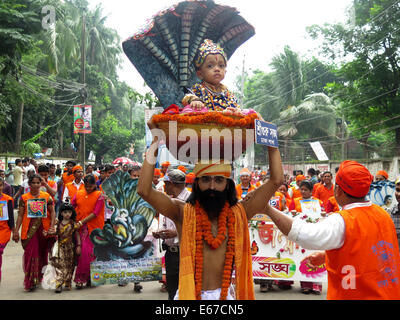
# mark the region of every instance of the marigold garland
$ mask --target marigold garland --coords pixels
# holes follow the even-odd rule
[[[227,229],[228,231],[228,239],[225,257],[225,262],[224,266],[220,300],[226,300],[231,281],[232,271],[235,252],[235,232],[234,228],[235,224],[235,216],[227,201],[218,218],[218,232],[216,237],[212,236],[211,225],[208,216],[204,209],[200,206],[199,202],[196,202],[196,234],[195,238],[196,242],[195,261],[195,281],[196,299],[201,300],[202,279],[203,273],[203,252],[204,240],[213,249],[217,249],[222,244],[226,237]]]
[[[175,121],[179,123],[186,124],[196,124],[213,123],[217,123],[223,125],[227,127],[247,127],[254,128],[254,120],[259,119],[258,115],[255,113],[246,116],[235,118],[224,115],[220,112],[213,112],[215,111],[201,114],[162,114],[154,115],[152,119],[155,124],[162,122]]]

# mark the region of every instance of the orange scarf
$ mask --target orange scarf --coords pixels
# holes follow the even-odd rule
[[[236,300],[255,300],[252,270],[252,260],[250,252],[250,243],[247,217],[243,207],[240,203],[231,208],[235,214],[236,223],[235,228],[236,239],[235,244],[235,268]],[[184,208],[184,218],[182,232],[182,237],[180,241],[179,295],[179,300],[196,300],[194,274],[196,243],[194,235],[196,234],[196,214],[195,207],[187,203]]]

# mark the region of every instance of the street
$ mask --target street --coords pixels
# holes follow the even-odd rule
[[[53,290],[45,290],[39,287],[34,291],[28,293],[23,291],[23,279],[22,262],[23,250],[21,244],[10,241],[4,251],[3,257],[2,274],[2,280],[0,286],[0,300],[83,300],[81,299],[90,300],[168,300],[167,293],[160,292],[161,283],[153,282],[142,283],[143,289],[141,293],[133,293],[133,282],[124,288],[117,285],[110,285],[91,288],[85,288],[81,290],[77,290],[74,285],[72,291],[64,291],[60,294],[56,294]],[[307,295],[300,293],[300,286],[299,282],[295,282],[295,284],[291,290],[284,291],[274,286],[274,290],[264,293],[259,293],[259,285],[255,285],[255,292],[256,300],[326,300],[326,291],[327,285],[323,283],[323,291],[321,295],[311,294]]]

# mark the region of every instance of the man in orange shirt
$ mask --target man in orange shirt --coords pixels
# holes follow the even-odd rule
[[[82,180],[84,173],[83,174],[83,169],[81,166],[77,165],[72,169],[73,173],[75,179],[71,182],[66,185],[62,198],[64,202],[65,202],[67,198],[68,198],[70,202],[76,194],[78,190],[82,190],[84,187],[84,181]]]
[[[58,183],[57,187],[59,190],[63,190],[61,191],[61,195],[62,195],[65,189],[66,184],[67,184],[73,181],[74,180],[74,176],[72,170],[76,165],[76,162],[70,160],[66,162],[64,172],[62,175],[62,176]]]
[[[328,274],[328,288],[327,299],[334,300],[364,300],[368,299],[379,300],[400,300],[400,254],[395,227],[391,218],[385,210],[369,201],[365,201],[374,177],[370,173],[367,168],[354,161],[343,161],[337,173],[334,193],[338,203],[343,209],[338,213],[333,213],[319,223],[314,224],[308,223],[300,219],[294,219],[267,205],[265,212],[288,238],[306,249],[327,251],[315,253],[308,257],[308,262],[311,267],[319,266],[325,264]]]
[[[240,179],[241,183],[236,186],[237,197],[239,201],[240,200],[243,199],[248,193],[256,189],[256,187],[250,183],[251,177],[251,172],[246,168],[245,168],[241,170],[240,175]]]
[[[326,173],[325,171],[322,177],[322,183],[317,187],[313,190],[313,196],[323,202],[324,207],[326,207],[329,200],[329,198],[334,196],[334,185],[332,182],[332,176],[331,172],[327,171]]]

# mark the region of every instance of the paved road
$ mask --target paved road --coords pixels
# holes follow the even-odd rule
[[[27,293],[23,291],[23,281],[22,260],[23,250],[21,244],[10,241],[7,246],[3,254],[2,279],[0,286],[0,300],[79,300],[83,299],[90,300],[168,300],[167,293],[160,292],[160,284],[157,282],[142,283],[144,288],[141,293],[134,293],[132,283],[125,287],[119,287],[116,285],[110,285],[91,288],[86,288],[81,290],[77,290],[73,287],[72,291],[64,291],[60,294],[56,294],[51,290],[45,290],[40,287],[33,292]],[[321,295],[305,295],[300,292],[300,286],[299,282],[295,282],[295,284],[291,290],[283,291],[275,286],[273,291],[265,293],[259,293],[259,285],[255,285],[256,297],[257,300],[326,300],[326,284],[323,285],[323,291]]]

